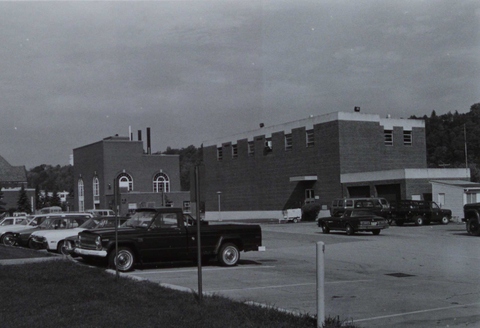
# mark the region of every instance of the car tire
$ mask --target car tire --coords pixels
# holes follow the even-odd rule
[[[135,254],[130,248],[126,247],[119,247],[117,257],[116,254],[115,249],[112,249],[109,255],[109,267],[113,269],[117,268],[121,272],[127,272],[132,270],[135,263]]]
[[[325,235],[326,234],[330,233],[330,229],[326,223],[324,223],[323,225],[322,223],[321,229],[322,227],[322,231]]]
[[[441,223],[445,225],[446,225],[450,222],[450,218],[447,216],[443,216],[441,220]]]
[[[480,236],[480,226],[477,220],[478,219],[471,219],[467,221],[466,228],[469,235],[476,236]]]
[[[231,243],[226,243],[222,245],[218,254],[218,260],[222,266],[235,266],[238,262],[240,258],[240,253],[238,248],[235,244]]]
[[[421,216],[416,216],[414,222],[415,220],[415,225],[420,226],[422,226],[424,223],[424,218]]]
[[[5,233],[2,237],[2,244],[6,246],[14,246],[15,244],[15,240],[12,233]]]
[[[299,222],[298,218],[294,218],[293,221],[294,223],[298,223]]]
[[[57,253],[68,256],[69,254],[66,249],[65,246],[65,240],[64,242],[63,240],[59,242],[57,246]]]
[[[36,243],[34,243],[32,239],[29,239],[27,244],[30,249],[38,250],[39,248]]]
[[[353,235],[355,232],[353,228],[350,224],[347,224],[346,227],[346,234],[349,235]]]
[[[381,231],[381,229],[374,229],[376,230],[372,230],[373,235],[379,235]]]

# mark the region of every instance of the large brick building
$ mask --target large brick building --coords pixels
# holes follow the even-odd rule
[[[266,127],[232,136],[204,142],[203,149],[205,168],[204,190],[206,219],[262,217],[277,218],[282,217],[282,210],[301,206],[306,203],[315,202],[327,207],[335,197],[379,196],[390,200],[411,198],[432,199],[430,179],[470,179],[470,172],[466,169],[427,169],[426,156],[425,126],[423,120],[382,118],[377,115],[337,112],[270,127]]]
[[[27,188],[27,175],[25,166],[12,166],[0,155],[0,189],[3,193],[3,197],[2,201],[7,205],[2,206],[8,211],[13,210],[17,208],[17,203],[22,186],[26,192],[28,198],[31,206],[31,210],[33,213],[35,206],[35,189]]]
[[[120,187],[120,215],[126,215],[131,210],[142,207],[155,207],[168,206],[183,207],[186,212],[190,211],[189,191],[181,191],[180,184],[180,178],[179,155],[151,154],[149,144],[145,152],[143,141],[135,141],[130,137],[113,136],[94,143],[73,150],[74,160],[74,181],[76,189],[75,208],[80,211],[91,209],[103,209],[114,208],[114,185],[117,180]]]

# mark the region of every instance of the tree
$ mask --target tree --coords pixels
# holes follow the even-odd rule
[[[24,186],[22,185],[20,192],[19,190],[19,195],[17,203],[17,211],[31,213],[31,206]]]
[[[3,194],[3,190],[2,192],[0,188],[0,214],[4,213],[6,210],[6,208],[4,207],[6,204],[6,203],[2,201],[3,197],[4,197]]]

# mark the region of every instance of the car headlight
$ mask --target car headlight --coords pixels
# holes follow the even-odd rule
[[[95,244],[97,249],[100,250],[102,249],[102,243],[100,235],[99,237],[98,235],[95,239]]]

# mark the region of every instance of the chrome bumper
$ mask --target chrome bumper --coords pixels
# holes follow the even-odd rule
[[[79,248],[75,248],[74,252],[77,254],[82,255],[93,256],[102,257],[106,257],[107,255],[107,251],[103,250],[90,250]]]

